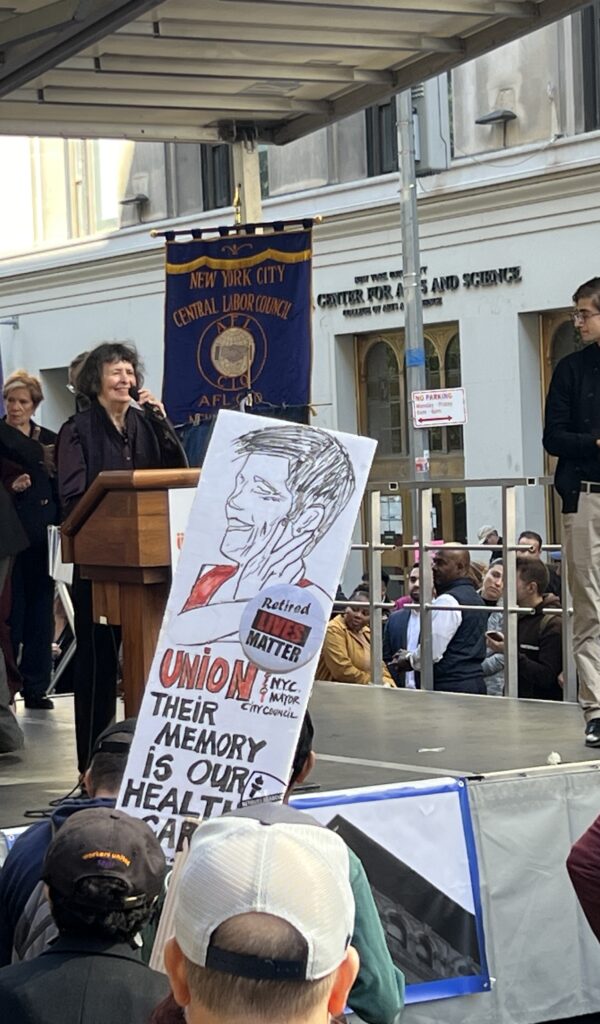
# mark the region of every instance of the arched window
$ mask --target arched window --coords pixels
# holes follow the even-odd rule
[[[460,348],[458,335],[454,335],[447,347],[445,358],[445,388],[451,388],[459,387],[461,384]]]
[[[580,349],[582,345],[580,334],[570,320],[566,320],[555,331],[552,337],[551,346],[551,370],[553,374],[558,362],[565,356]]]
[[[379,445],[378,454],[383,455],[401,454],[402,450],[402,419],[399,369],[397,359],[393,350],[387,343],[380,341],[371,346],[366,357],[366,365],[367,427],[369,436],[377,440]]]
[[[427,390],[440,389],[442,385],[440,359],[436,348],[433,343],[429,338],[425,337],[424,342],[425,356],[426,386]],[[439,452],[443,450],[443,437],[442,428],[436,427],[428,430],[428,447],[431,452]]]
[[[429,390],[441,388],[441,379],[440,360],[436,348],[429,338],[424,338],[426,370],[426,388]]]
[[[461,380],[460,348],[458,335],[454,335],[448,344],[445,356],[445,388],[451,388],[461,387]],[[463,430],[462,426],[451,426],[447,428],[447,451],[462,451],[464,446],[463,439]]]

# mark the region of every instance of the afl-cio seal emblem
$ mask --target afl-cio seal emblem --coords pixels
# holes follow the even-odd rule
[[[263,328],[257,320],[245,314],[232,314],[215,319],[206,327],[199,340],[197,352],[198,367],[202,375],[209,384],[222,391],[233,392],[251,387],[263,369],[267,353],[267,340]]]

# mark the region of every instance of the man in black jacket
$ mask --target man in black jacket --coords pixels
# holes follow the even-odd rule
[[[482,665],[486,654],[485,635],[487,615],[461,606],[486,606],[469,578],[470,558],[467,549],[452,550],[441,547],[435,550],[433,558],[433,581],[437,596],[432,603],[436,606],[432,613],[432,647],[434,678],[434,689],[447,692],[478,694],[486,694]],[[414,651],[399,651],[394,662],[399,671],[421,671],[420,645]]]
[[[108,1021],[146,1024],[153,1009],[168,992],[167,978],[141,963],[134,938],[148,920],[165,878],[165,862],[159,843],[147,824],[112,808],[95,808],[78,812],[63,825],[47,850],[43,874],[49,893],[49,901],[60,936],[55,943],[37,958],[0,969],[0,1020],[16,1024],[34,1021],[38,1024],[64,1024],[71,1021],[86,1024]]]
[[[562,500],[563,521],[568,578],[573,600],[573,648],[579,681],[579,698],[586,722],[585,741],[587,746],[600,747],[600,278],[594,278],[579,287],[572,298],[575,304],[573,319],[585,347],[561,360],[554,371],[547,399],[543,443],[549,454],[559,457],[554,479],[555,487]]]
[[[518,558],[517,563],[517,602],[520,607],[533,610],[533,614],[518,616],[518,697],[551,700],[563,700],[563,692],[559,679],[562,668],[562,628],[561,615],[549,611],[557,607],[557,597],[548,593],[548,569],[538,558]],[[504,641],[488,635],[487,642],[491,650],[497,653],[504,653]]]
[[[385,626],[383,644],[383,658],[398,687],[411,688],[420,688],[420,681],[419,674],[410,669],[401,672],[393,658],[398,650],[415,650],[419,642],[420,628],[420,611],[419,607],[420,593],[420,572],[419,565],[415,564],[411,570],[408,579],[408,596],[410,604],[396,611],[392,612]]]
[[[43,864],[48,847],[59,830],[72,816],[94,807],[114,807],[125,769],[135,728],[136,718],[129,718],[109,726],[97,739],[88,768],[83,779],[87,798],[66,799],[57,805],[51,816],[33,824],[21,834],[11,848],[0,871],[0,967],[35,957],[45,950],[56,937],[56,928],[50,913],[42,879]]]

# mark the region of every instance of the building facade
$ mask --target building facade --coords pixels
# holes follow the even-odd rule
[[[464,426],[440,426],[427,432],[432,478],[460,481],[435,495],[437,537],[474,542],[481,523],[501,525],[498,489],[464,490],[460,478],[538,477],[552,470],[541,445],[544,398],[555,361],[579,343],[568,315],[575,286],[600,272],[595,242],[600,185],[599,4],[414,90],[427,383],[428,387],[465,387],[468,417]],[[8,139],[0,141],[12,184],[0,200],[5,231],[0,262],[0,346],[5,374],[20,365],[40,374],[47,394],[40,420],[55,428],[72,410],[65,369],[75,354],[107,339],[132,340],[145,358],[149,386],[161,390],[164,282],[162,241],[150,237],[149,226],[231,224],[230,196],[226,147]],[[406,385],[401,233],[399,223],[395,104],[384,104],[282,149],[261,153],[265,221],[323,215],[314,238],[313,404],[316,425],[371,434],[380,442],[371,480],[382,490],[382,536],[407,539],[413,534],[406,482],[415,475],[407,452],[411,402]],[[548,540],[557,540],[556,506],[539,487],[518,492],[519,527],[540,530]],[[383,561],[400,577],[404,557],[395,552]]]

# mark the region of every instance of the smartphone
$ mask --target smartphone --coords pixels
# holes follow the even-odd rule
[[[504,642],[504,636],[502,632],[496,631],[490,631],[486,633],[486,636],[493,640],[497,642]]]

